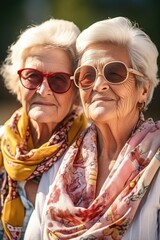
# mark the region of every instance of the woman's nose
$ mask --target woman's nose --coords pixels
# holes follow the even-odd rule
[[[40,94],[41,96],[45,97],[47,95],[52,95],[53,94],[52,90],[51,90],[46,77],[45,76],[41,84],[38,88],[36,92]]]
[[[98,74],[95,80],[93,88],[96,92],[97,91],[102,92],[108,90],[109,89],[109,85],[108,82],[107,82],[102,74]]]

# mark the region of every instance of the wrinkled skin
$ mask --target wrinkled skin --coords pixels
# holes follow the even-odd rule
[[[139,116],[139,110],[137,106],[139,102],[140,103],[146,102],[146,97],[147,99],[149,89],[149,85],[138,87],[136,86],[136,82],[135,75],[129,74],[128,80],[121,84],[116,85],[112,85],[107,82],[102,75],[102,69],[105,64],[111,61],[121,61],[125,63],[128,67],[132,67],[127,49],[125,46],[116,45],[109,43],[99,43],[91,45],[85,50],[81,59],[80,65],[92,65],[98,69],[98,76],[95,81],[93,86],[86,90],[80,89],[80,94],[84,111],[87,117],[90,121],[95,123],[98,133],[98,147],[99,163],[98,161],[100,175],[99,173],[98,176],[97,195],[99,191],[109,173],[109,166],[112,160],[115,160],[131,133],[138,120]]]
[[[66,93],[59,94],[52,92],[48,84],[47,79],[44,79],[40,87],[36,90],[29,90],[23,87],[19,81],[19,98],[30,120],[31,129],[33,140],[35,147],[39,147],[42,144],[48,140],[56,126],[64,119],[71,110],[73,102],[74,102],[76,93],[75,88],[73,83],[71,87]],[[72,64],[68,54],[62,49],[50,47],[46,48],[42,47],[36,47],[29,50],[24,66],[24,68],[32,68],[36,69],[45,73],[62,72],[73,74]],[[65,103],[67,99],[67,104]]]
[[[29,90],[25,88],[21,85],[20,81],[18,82],[19,86],[19,93],[18,98],[21,102],[24,109],[29,117],[31,131],[34,147],[36,148],[40,146],[44,143],[49,140],[55,128],[68,114],[71,110],[76,97],[76,89],[73,83],[70,89],[65,93],[59,94],[52,92],[48,84],[47,79],[44,80],[40,87],[36,90]],[[73,68],[71,60],[69,56],[63,49],[51,47],[45,48],[47,47],[35,47],[28,50],[26,58],[24,65],[24,68],[32,68],[36,69],[45,73],[62,72],[73,74]],[[32,203],[34,206],[36,193],[39,185],[31,180],[26,182],[25,188],[27,197]]]

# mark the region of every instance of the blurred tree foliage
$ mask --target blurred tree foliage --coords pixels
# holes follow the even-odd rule
[[[17,37],[21,31],[25,29],[29,25],[34,24],[38,24],[50,18],[50,17],[59,18],[70,20],[77,24],[81,30],[88,26],[94,22],[110,17],[123,16],[127,17],[133,21],[139,23],[139,25],[151,38],[156,45],[160,52],[160,30],[159,26],[160,18],[160,0],[1,0],[0,17],[1,43],[0,48],[0,63],[3,62],[6,56],[8,47],[12,42],[16,41]],[[159,104],[160,100],[160,87],[157,87],[151,104],[149,114],[153,114],[156,118],[160,118]],[[5,89],[3,85],[3,81],[0,79],[0,101],[8,101],[14,99]]]

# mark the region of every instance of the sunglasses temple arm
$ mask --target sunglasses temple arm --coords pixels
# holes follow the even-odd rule
[[[134,69],[130,68],[128,68],[129,72],[139,76],[144,77],[144,75],[138,71]]]

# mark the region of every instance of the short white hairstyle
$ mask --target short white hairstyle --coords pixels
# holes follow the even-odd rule
[[[32,25],[28,26],[26,30],[22,31],[18,37],[16,42],[9,46],[8,50],[8,54],[3,64],[2,64],[0,72],[3,77],[6,88],[13,94],[18,94],[18,86],[17,82],[19,78],[17,71],[22,68],[23,68],[28,49],[33,48],[37,46],[51,46],[61,48],[70,54],[71,61],[73,62],[73,72],[75,69],[75,64],[77,60],[76,50],[75,45],[76,39],[80,32],[79,28],[73,23],[73,22],[61,19],[56,19],[52,18],[38,25]]]
[[[115,44],[126,46],[128,50],[129,55],[133,68],[138,70],[144,74],[146,78],[137,77],[136,75],[137,83],[140,84],[145,84],[148,80],[150,83],[150,90],[146,104],[146,106],[149,104],[152,98],[155,87],[159,84],[158,73],[158,66],[157,64],[158,52],[157,48],[148,35],[143,31],[139,28],[137,23],[133,23],[127,18],[119,16],[121,17],[109,18],[105,20],[99,21],[93,24],[80,33],[77,39],[76,46],[79,56],[80,60],[86,48],[90,45],[94,43],[101,42],[109,42]]]

